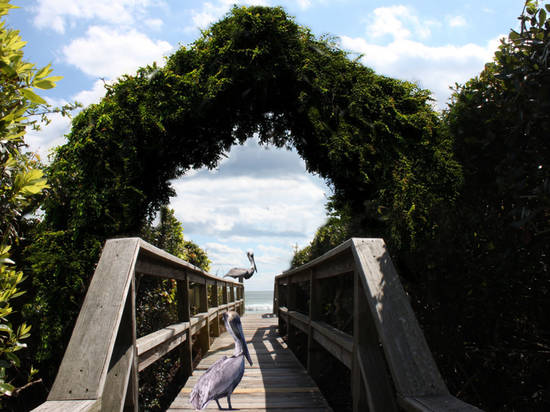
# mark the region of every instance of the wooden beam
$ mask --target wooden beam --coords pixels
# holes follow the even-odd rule
[[[135,261],[139,250],[140,240],[136,239],[125,239],[107,240],[84,301],[69,343],[50,394],[48,400],[74,400],[97,399],[102,396],[104,386],[120,323],[122,319],[126,301],[134,273]]]
[[[312,330],[312,335],[314,339],[330,353],[351,370],[353,353],[353,337],[335,328],[324,322],[317,321],[315,322],[311,322]]]
[[[66,412],[99,412],[101,409],[101,399],[96,400],[81,400],[59,401],[47,401],[42,404],[36,408],[31,411],[33,412],[57,412],[61,411]]]
[[[354,325],[352,379],[353,411],[357,412],[367,410],[374,412],[398,411],[395,400],[395,392],[388,375],[385,362],[378,338],[376,328],[370,314],[364,290],[357,272],[354,277]]]
[[[481,409],[478,408],[464,402],[450,395],[434,395],[436,396],[413,397],[398,397],[398,403],[405,411],[414,412],[438,412],[442,411],[465,412],[481,412]]]
[[[358,273],[378,335],[384,349],[385,355],[397,392],[405,396],[448,395],[448,391],[444,383],[402,286],[385,245],[382,239],[352,239],[354,245],[353,250],[358,268]]]

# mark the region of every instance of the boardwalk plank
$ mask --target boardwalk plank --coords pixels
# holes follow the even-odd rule
[[[231,397],[233,407],[238,409],[242,412],[268,410],[272,412],[284,411],[299,412],[328,411],[332,410],[320,392],[317,386],[277,333],[277,318],[253,314],[247,314],[242,318],[243,328],[253,363],[252,368],[247,362],[243,379]],[[234,341],[226,331],[213,342],[207,355],[199,364],[168,410],[174,412],[192,411],[193,407],[189,403],[189,395],[198,380],[210,365],[223,356],[229,356],[233,353]],[[218,410],[216,403],[212,401],[205,410]],[[219,401],[224,408],[228,405],[225,398]]]

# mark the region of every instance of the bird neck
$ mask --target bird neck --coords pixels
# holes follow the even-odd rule
[[[235,346],[233,356],[236,357],[242,355],[244,355],[244,349],[242,344],[240,340],[236,338],[235,342]],[[243,358],[244,360],[244,357]]]

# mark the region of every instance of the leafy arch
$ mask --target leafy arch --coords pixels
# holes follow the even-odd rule
[[[226,17],[214,25],[189,47],[182,47],[170,57],[164,67],[149,66],[132,75],[124,76],[108,89],[100,103],[88,107],[75,118],[66,144],[57,149],[53,162],[47,172],[52,191],[46,201],[43,229],[35,241],[30,254],[35,273],[44,348],[64,347],[54,343],[68,336],[102,243],[107,237],[138,234],[149,217],[174,194],[169,182],[191,168],[215,167],[224,151],[258,133],[261,142],[281,147],[294,146],[305,161],[308,170],[326,179],[334,188],[334,202],[354,216],[354,230],[358,233],[384,237],[394,247],[408,250],[435,230],[429,216],[455,195],[460,178],[459,168],[452,158],[449,144],[440,127],[440,119],[430,104],[429,92],[420,89],[414,84],[378,75],[339,49],[332,38],[315,38],[309,30],[296,24],[282,8],[234,7]],[[76,302],[69,311],[56,307],[63,301]],[[43,318],[54,318],[55,327],[45,324]]]
[[[169,58],[164,68],[148,67],[131,76],[125,76],[112,86],[99,104],[90,106],[75,119],[67,144],[58,150],[49,174],[57,189],[47,208],[48,218],[58,228],[83,227],[102,236],[136,232],[148,214],[154,211],[173,194],[168,182],[191,168],[214,167],[224,151],[258,132],[261,142],[279,146],[294,146],[305,161],[309,171],[319,174],[334,186],[338,197],[361,200],[379,199],[373,207],[392,210],[391,202],[402,202],[410,213],[420,215],[426,201],[420,198],[421,193],[401,192],[401,200],[389,189],[401,181],[417,180],[421,184],[426,183],[423,173],[438,166],[438,184],[452,183],[454,172],[441,174],[449,167],[438,128],[439,119],[429,104],[427,91],[419,90],[416,85],[378,75],[358,62],[352,60],[329,39],[317,39],[305,28],[299,26],[280,8],[234,8],[227,17],[215,24],[188,48],[183,47]],[[403,225],[415,225],[414,216],[391,216]]]

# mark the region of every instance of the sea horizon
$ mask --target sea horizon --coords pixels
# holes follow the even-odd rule
[[[255,291],[249,291],[245,289],[245,313],[273,313],[273,290]]]

